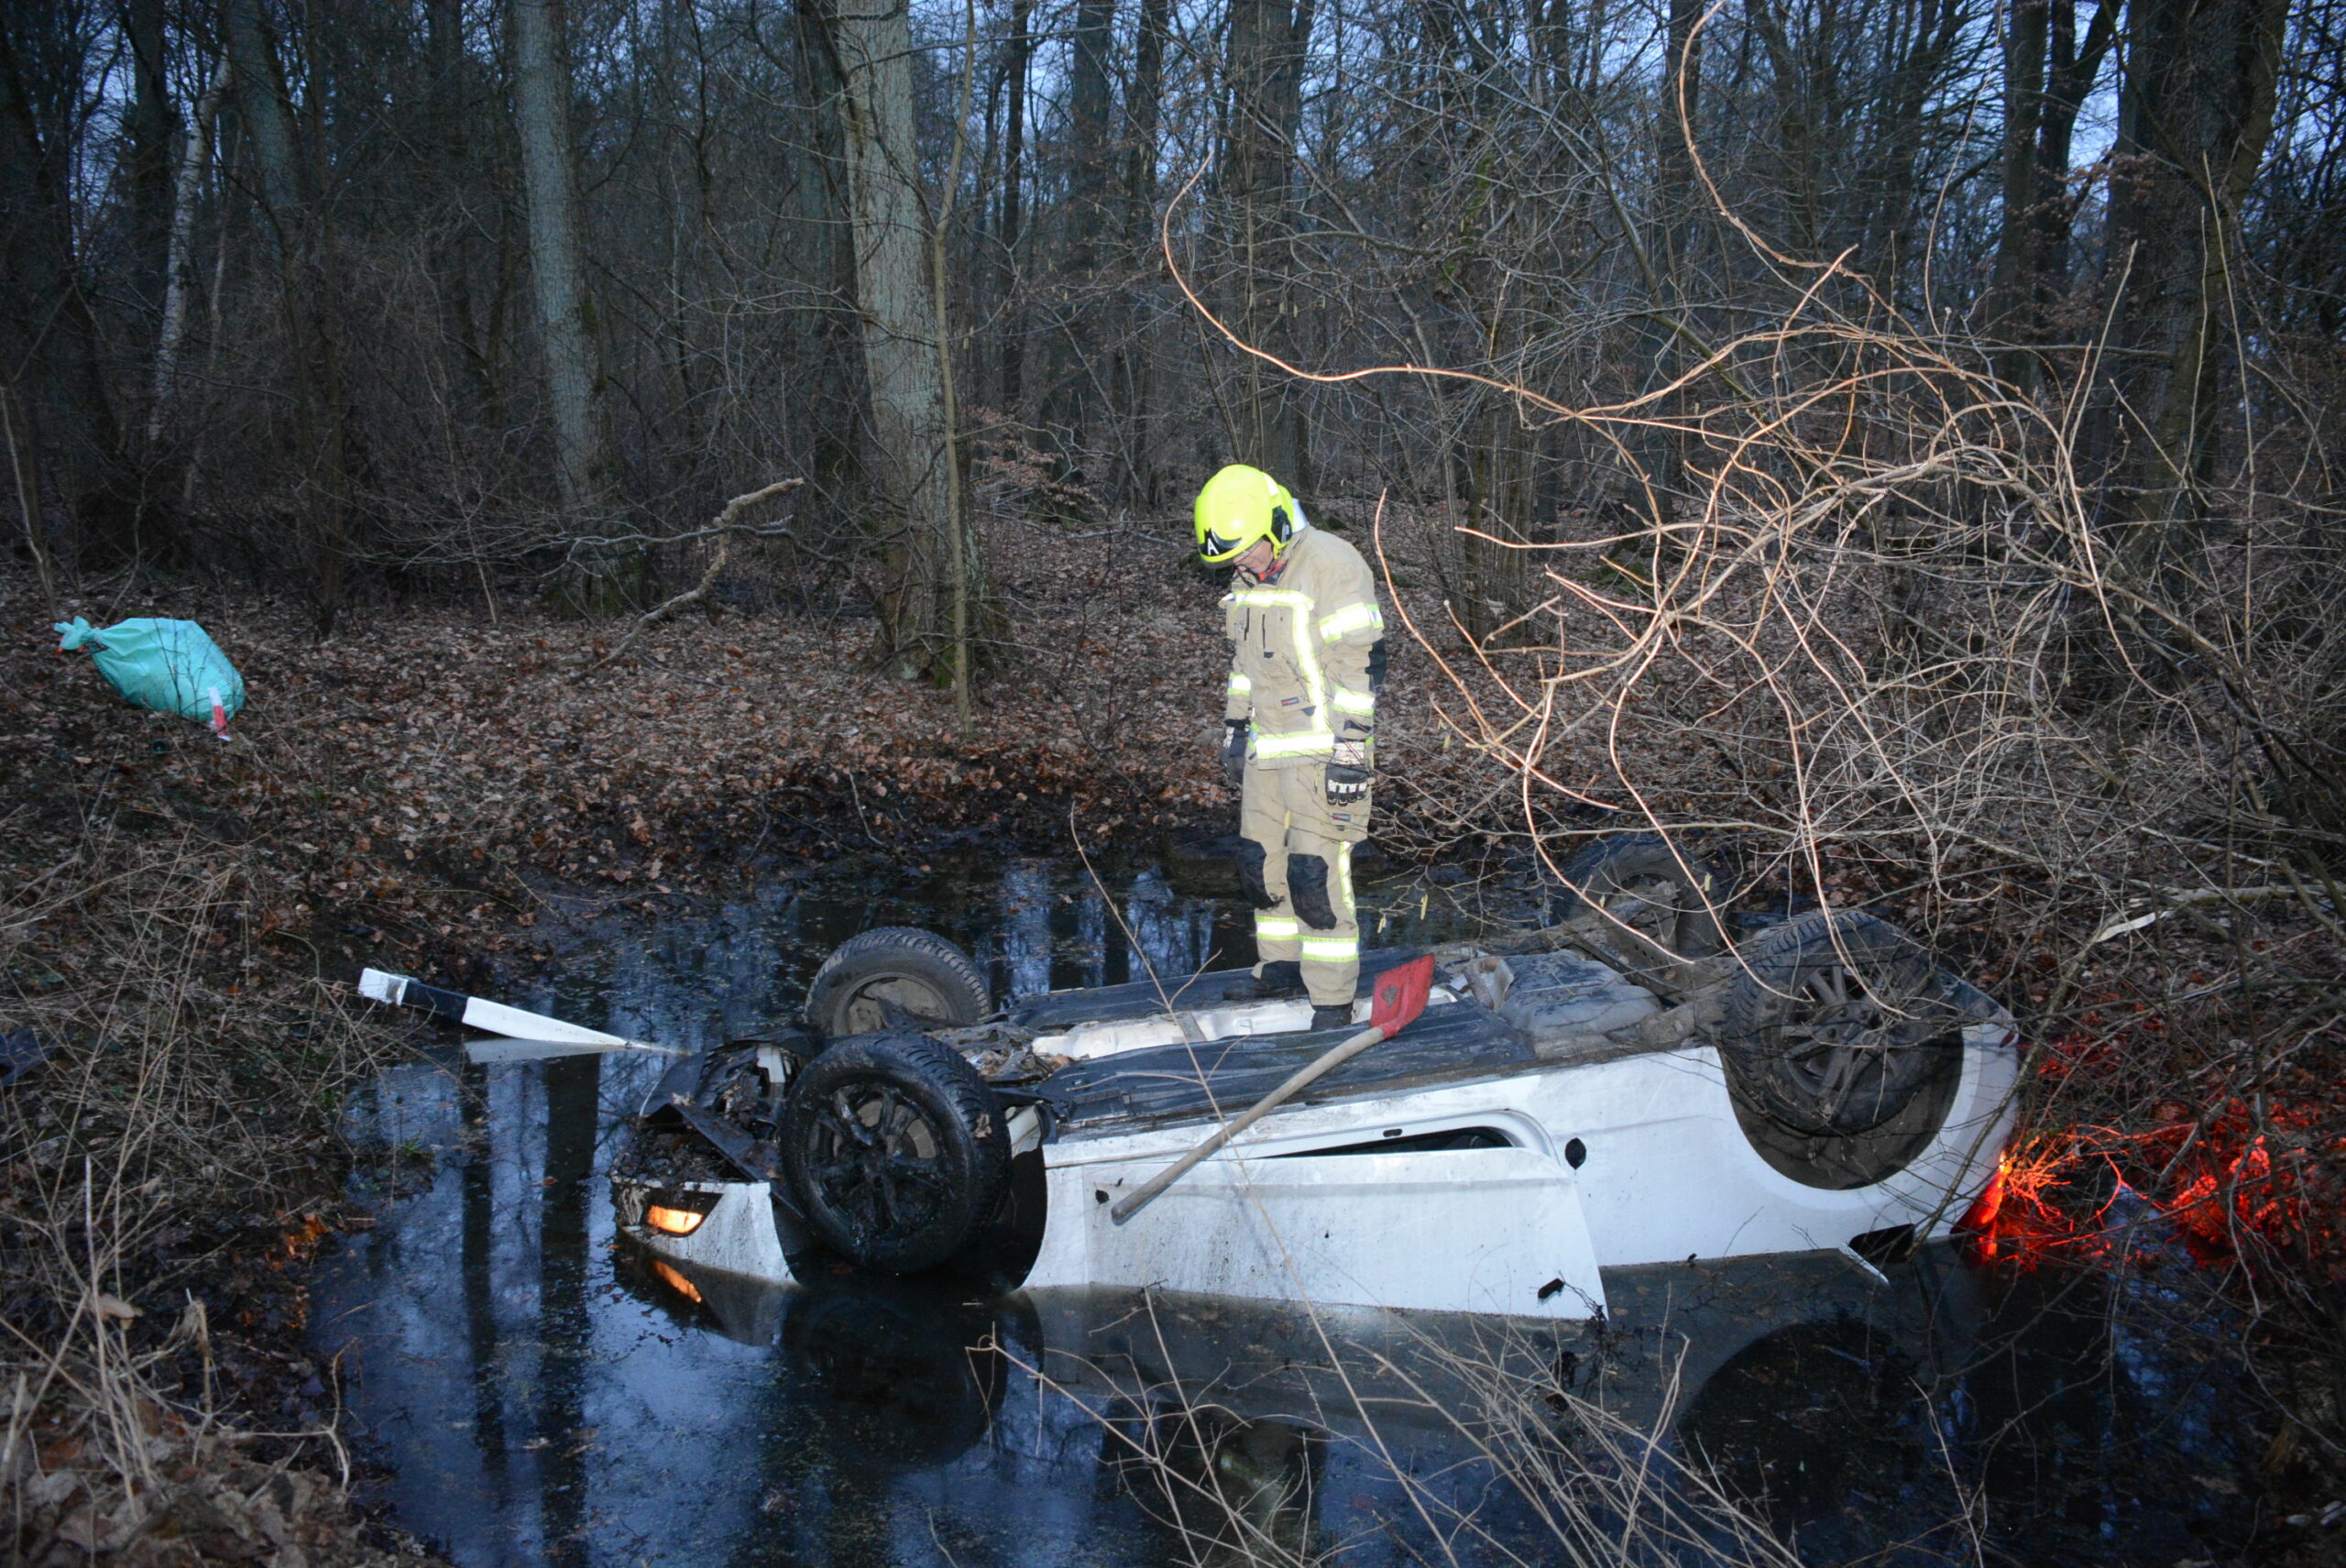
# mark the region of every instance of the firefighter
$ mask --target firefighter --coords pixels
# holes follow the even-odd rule
[[[1351,871],[1352,847],[1365,840],[1370,817],[1375,709],[1386,663],[1383,622],[1369,566],[1353,545],[1310,526],[1294,497],[1267,473],[1235,464],[1216,473],[1197,497],[1194,518],[1199,554],[1205,563],[1234,566],[1232,587],[1222,602],[1233,657],[1228,679],[1222,761],[1241,796],[1239,871],[1243,891],[1254,907],[1257,963],[1233,995],[1266,997],[1310,994],[1315,1029],[1350,1024],[1358,975],[1359,943]]]

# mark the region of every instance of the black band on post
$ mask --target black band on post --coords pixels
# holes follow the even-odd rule
[[[449,1022],[462,1023],[470,999],[461,993],[435,987],[410,978],[406,983],[401,998],[402,1005],[424,1011]]]

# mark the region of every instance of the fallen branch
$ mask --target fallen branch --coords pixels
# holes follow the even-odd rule
[[[2122,917],[2106,924],[2086,943],[2088,947],[2144,928],[2184,907],[2205,903],[2230,902],[2242,903],[2271,898],[2297,898],[2319,915],[2319,904],[2308,891],[2300,887],[2275,884],[2243,887],[2214,887],[2196,889],[2161,889],[2167,896],[2168,905],[2127,918]]]
[[[803,477],[776,481],[758,490],[731,499],[709,527],[686,537],[718,536],[718,545],[696,586],[677,595],[642,615],[611,652],[591,667],[598,670],[610,664],[625,654],[642,632],[681,609],[706,598],[727,562],[731,536],[740,530],[734,521],[748,507],[803,486]]]

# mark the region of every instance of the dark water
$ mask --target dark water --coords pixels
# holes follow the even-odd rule
[[[1490,1323],[1344,1313],[1321,1321],[1208,1301],[1054,1292],[981,1299],[968,1287],[828,1277],[789,1289],[666,1270],[616,1239],[605,1177],[619,1126],[660,1064],[593,1058],[484,1069],[421,1062],[389,1074],[354,1113],[356,1134],[403,1151],[378,1226],[342,1251],[314,1295],[321,1342],[344,1350],[355,1427],[389,1470],[394,1517],[462,1563],[927,1564],[1567,1561],[1638,1525],[1677,1525],[1678,1561],[1767,1561],[1734,1545],[1691,1481],[1658,1487],[1630,1518],[1608,1491],[1628,1434],[1659,1431],[1811,1562],[2187,1563],[2224,1556],[2241,1530],[2248,1416],[2182,1261],[2147,1231],[2137,1266],[2110,1274],[1989,1271],[1940,1247],[1876,1279],[1840,1256],[1608,1273],[1611,1321],[1584,1330],[1507,1332]],[[960,939],[1004,995],[1244,961],[1245,916],[1234,903],[1174,888],[1157,866],[964,861],[910,873],[842,865],[724,906],[622,923],[580,911],[544,985],[515,984],[502,999],[637,1036],[700,1046],[784,1015],[828,948],[875,924],[921,924]],[[1448,886],[1400,881],[1364,889],[1372,940],[1407,943],[1469,933],[1495,913]]]

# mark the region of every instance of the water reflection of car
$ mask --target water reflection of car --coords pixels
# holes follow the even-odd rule
[[[1048,1288],[988,1296],[945,1274],[908,1280],[828,1269],[802,1282],[757,1281],[626,1249],[621,1275],[643,1299],[769,1354],[779,1400],[758,1419],[861,1475],[964,1463],[964,1475],[1047,1454],[1093,1497],[1120,1493],[1179,1539],[1184,1562],[1303,1561],[1329,1555],[1365,1530],[1396,1537],[1398,1560],[1580,1561],[1553,1540],[1567,1486],[1595,1522],[1637,1507],[1655,1531],[1673,1525],[1669,1509],[1714,1487],[1816,1562],[1973,1560],[1974,1530],[1987,1530],[1989,1561],[2171,1563],[2200,1554],[2185,1526],[2223,1524],[2225,1498],[2193,1478],[2230,1474],[2263,1451],[2240,1407],[2212,1398],[2196,1349],[2143,1352],[2138,1328],[2170,1309],[2168,1282],[2088,1271],[1982,1269],[1936,1243],[1879,1279],[1829,1253],[1607,1270],[1609,1318],[1573,1322],[1298,1306],[1154,1291]],[[753,1467],[729,1480],[754,1496],[766,1482]],[[1415,1519],[1449,1541],[1411,1534]]]
[[[1728,947],[1708,895],[1710,874],[1655,839],[1614,839],[1575,863],[1559,925],[1516,939],[1436,948],[1438,983],[1418,1022],[1319,1081],[1128,1219],[1115,1202],[1348,1033],[1309,1031],[1310,1003],[1229,999],[1244,970],[1053,993],[995,1009],[978,968],[942,938],[902,927],[868,932],[838,948],[809,986],[806,1032],[734,1043],[678,1063],[647,1101],[612,1177],[621,1230],[662,1259],[771,1280],[790,1280],[815,1257],[893,1276],[948,1266],[1027,1288],[1151,1286],[1182,1292],[1571,1319],[1602,1313],[1600,1268],[1830,1248],[1879,1259],[1949,1231],[1992,1174],[2010,1128],[2018,1062],[2010,1016],[1893,928],[1863,914],[1810,915]],[[1366,954],[1364,980],[1417,955]]]

